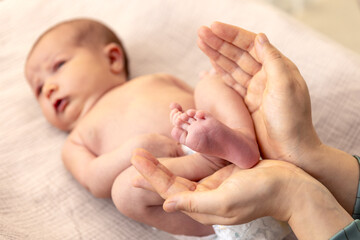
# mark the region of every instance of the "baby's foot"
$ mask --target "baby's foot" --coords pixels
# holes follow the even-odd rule
[[[170,116],[172,123],[174,126],[172,133],[173,138],[197,152],[227,160],[243,168],[249,168],[255,165],[259,160],[259,153],[257,144],[254,140],[247,137],[240,131],[232,129],[228,127],[213,117],[209,112],[191,109],[184,112],[179,104],[172,104]]]

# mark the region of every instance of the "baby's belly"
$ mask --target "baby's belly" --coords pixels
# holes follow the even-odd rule
[[[117,148],[124,144],[132,138],[145,134],[151,133],[155,133],[167,136],[171,139],[171,134],[172,126],[170,123],[169,116],[160,119],[149,116],[148,117],[134,118],[134,120],[128,121],[124,119],[117,121],[104,122],[101,129],[99,129],[99,136],[94,147],[99,155],[112,151]]]
[[[111,98],[97,105],[97,107],[88,118],[97,119],[91,122],[96,132],[96,144],[92,144],[97,153],[106,153],[117,148],[133,137],[144,134],[153,133],[161,134],[166,136],[171,137],[172,126],[169,115],[170,111],[169,106],[171,102],[177,102],[182,105],[185,109],[194,108],[194,100],[192,95],[173,87],[170,87],[163,90],[141,90],[142,92],[131,95],[123,95],[127,93],[118,94]]]

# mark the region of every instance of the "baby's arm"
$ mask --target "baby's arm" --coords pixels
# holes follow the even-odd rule
[[[131,151],[129,148],[129,144],[124,144],[113,151],[103,155],[97,156],[86,147],[80,137],[76,134],[71,134],[63,146],[62,156],[65,166],[79,183],[91,192],[96,197],[106,198],[111,196],[111,186],[117,175],[129,166],[129,160],[131,156]]]
[[[91,151],[85,144],[77,132],[73,132],[66,141],[63,148],[62,157],[65,165],[79,183],[87,189],[96,197],[107,198],[111,196],[111,187],[116,177],[123,171],[130,166],[130,160],[133,150],[137,147],[143,147],[159,156],[178,156],[182,154],[182,151],[179,145],[169,138],[156,134],[148,134],[135,137],[130,139],[112,151],[98,156]]]

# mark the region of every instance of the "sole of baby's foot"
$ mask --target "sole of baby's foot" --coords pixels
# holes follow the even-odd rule
[[[174,114],[172,120],[174,127],[172,131],[172,135],[174,139],[192,149],[207,156],[212,156],[226,160],[235,164],[242,168],[249,168],[255,165],[259,160],[259,153],[256,141],[248,138],[239,130],[231,129],[215,118],[208,112],[200,110],[188,110],[184,112],[180,109],[176,107],[176,114]]]

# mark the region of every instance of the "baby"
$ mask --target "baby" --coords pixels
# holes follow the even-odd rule
[[[225,164],[229,154],[238,156],[233,162],[244,168],[252,167],[259,161],[259,153],[251,117],[240,96],[229,87],[225,85],[217,75],[206,74],[195,90],[175,77],[165,74],[154,74],[138,77],[128,81],[129,74],[126,54],[119,39],[110,29],[101,23],[88,19],[76,19],[60,23],[46,31],[34,44],[27,58],[25,69],[26,78],[47,120],[56,127],[69,133],[62,152],[62,158],[65,166],[79,183],[91,192],[95,197],[111,198],[120,212],[136,220],[174,234],[201,236],[213,233],[212,227],[198,223],[182,213],[167,214],[162,209],[163,199],[156,194],[145,190],[132,187],[131,181],[137,172],[130,162],[132,151],[136,148],[144,148],[157,157],[162,158],[161,162],[177,175],[193,180],[198,180],[211,174]],[[209,132],[208,137],[217,136],[216,141],[211,141],[211,146],[205,141],[199,139],[197,134],[187,135],[186,126],[191,123],[205,122],[203,130]],[[240,148],[229,141],[223,142],[211,124],[221,122],[222,129],[228,129],[232,137],[243,144]],[[185,156],[178,141],[187,145],[200,153]],[[209,112],[190,110],[183,113],[183,109],[195,109],[195,107]],[[201,153],[202,149],[211,149],[211,152]],[[170,104],[172,122],[167,120],[170,112]],[[171,138],[171,133],[177,141]]]

